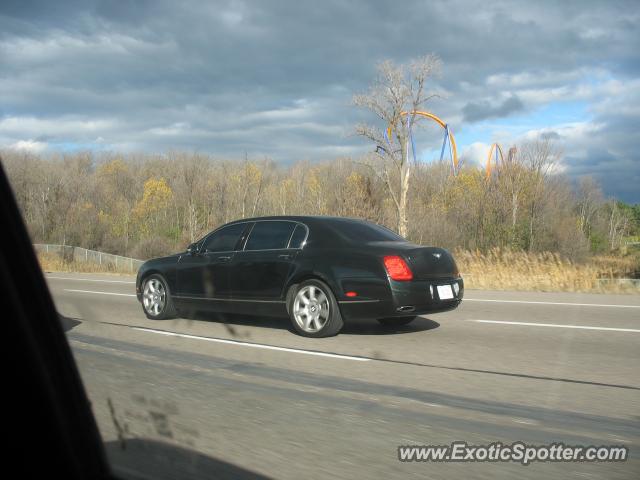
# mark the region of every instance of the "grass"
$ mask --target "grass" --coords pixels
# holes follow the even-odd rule
[[[465,287],[472,289],[501,290],[546,291],[640,294],[640,287],[625,283],[618,282],[617,279],[629,277],[640,269],[638,257],[630,256],[623,257],[607,256],[594,257],[587,263],[575,263],[549,252],[539,253],[494,249],[486,253],[474,251],[456,251],[454,255],[465,280]],[[39,253],[38,257],[44,272],[121,273],[133,274],[129,269],[116,268],[114,264],[102,264],[67,261],[55,254]]]
[[[484,253],[469,251],[457,251],[454,255],[465,280],[465,287],[474,289],[578,292],[611,293],[640,293],[640,288],[628,282],[621,282],[617,279],[628,277],[638,270],[638,258],[633,256],[625,257],[602,256],[593,258],[586,263],[575,263],[561,257],[555,253],[531,253],[497,249]]]
[[[125,274],[135,274],[136,272],[124,267],[116,268],[115,264],[111,263],[105,263],[101,264],[90,262],[86,262],[68,261],[56,254],[39,252],[37,255],[41,268],[43,272],[64,272],[87,273],[102,273]]]

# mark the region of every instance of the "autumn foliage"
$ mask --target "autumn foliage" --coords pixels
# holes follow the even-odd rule
[[[34,242],[73,245],[142,259],[177,251],[219,225],[240,218],[267,215],[332,215],[363,218],[393,228],[397,227],[397,211],[384,184],[361,159],[342,159],[313,163],[302,161],[282,166],[266,159],[219,160],[202,154],[172,153],[164,155],[95,155],[80,153],[47,158],[20,152],[2,152],[2,158]],[[488,269],[492,262],[510,263],[509,254],[492,252],[525,252],[528,257],[514,261],[524,273],[529,264],[553,264],[555,269],[570,272],[570,265],[582,265],[596,254],[618,259],[631,235],[638,235],[637,212],[623,204],[605,199],[595,183],[585,180],[576,185],[558,173],[550,172],[541,176],[534,163],[526,161],[527,145],[520,147],[522,158],[489,179],[477,166],[466,164],[455,178],[446,164],[436,162],[415,164],[409,190],[407,237],[415,243],[440,246],[462,252],[479,252],[471,256],[459,253],[461,263],[469,265],[470,272]]]

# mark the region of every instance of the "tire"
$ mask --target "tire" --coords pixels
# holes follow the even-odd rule
[[[320,338],[333,336],[339,333],[344,324],[338,304],[330,288],[322,281],[312,279],[293,286],[288,297],[287,309],[294,329],[299,335],[314,338]]]
[[[161,320],[175,318],[177,314],[167,283],[163,276],[159,274],[153,274],[144,279],[142,290],[143,290],[142,305],[143,310],[148,319]]]
[[[398,326],[403,326],[408,324],[414,321],[418,316],[410,316],[408,317],[403,317],[387,318],[377,319],[383,326],[391,327]]]

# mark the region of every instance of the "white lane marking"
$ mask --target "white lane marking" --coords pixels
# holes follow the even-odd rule
[[[527,425],[537,425],[540,423],[534,420],[525,419],[513,418],[512,421],[515,421],[513,422]]]
[[[239,341],[185,334],[152,329],[141,327],[131,327],[132,329],[146,332],[159,334],[169,336],[201,340],[218,343],[230,344],[263,349],[280,351],[335,358],[359,361],[369,361],[372,359],[361,357],[356,357],[347,355],[327,353],[300,349],[274,346],[255,343],[251,343]]]
[[[79,293],[99,294],[108,295],[125,296],[134,297],[137,295],[133,294],[118,293],[112,292],[89,291],[88,290],[66,289],[63,290],[65,291]]]
[[[472,319],[467,321],[482,323],[499,324],[513,325],[530,326],[540,327],[563,328],[576,329],[593,330],[608,331],[627,332],[640,333],[639,329],[618,328],[608,327],[599,327],[591,326],[573,325],[551,324],[542,323],[524,322],[505,321],[489,320],[480,320]]]
[[[483,302],[506,303],[536,304],[551,305],[579,306],[602,307],[630,308],[640,308],[640,305],[629,305],[607,304],[578,303],[556,302],[532,301],[510,300],[484,299],[464,298],[462,302],[470,301]]]
[[[45,276],[45,278],[50,279],[72,280],[77,281],[97,282],[108,283],[114,283],[131,284],[135,284],[135,281],[112,280],[93,279],[77,278],[68,277],[50,276]]]

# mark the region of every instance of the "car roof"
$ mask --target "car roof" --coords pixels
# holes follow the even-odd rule
[[[292,221],[304,223],[308,222],[317,223],[315,222],[321,223],[325,221],[330,222],[348,222],[369,223],[373,223],[363,219],[345,217],[331,216],[314,216],[308,215],[304,216],[292,215],[285,215],[281,216],[270,216],[256,217],[240,219],[228,223],[230,224],[242,222],[246,222],[266,220],[273,220]]]

